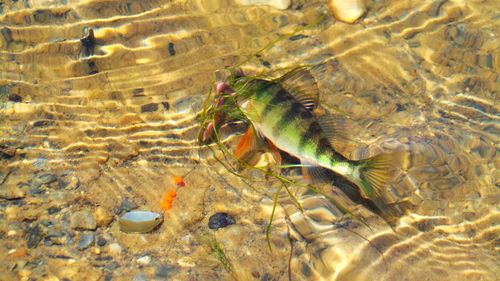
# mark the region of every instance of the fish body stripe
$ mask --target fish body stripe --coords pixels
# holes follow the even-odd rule
[[[273,94],[271,99],[269,100],[261,114],[262,118],[264,118],[272,111],[277,107],[275,106],[279,106],[287,102],[291,101],[292,97],[283,89],[279,89],[275,94]],[[266,90],[262,90],[263,93]]]

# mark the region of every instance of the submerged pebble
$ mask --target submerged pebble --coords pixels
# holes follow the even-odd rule
[[[137,259],[137,263],[140,265],[146,266],[147,265],[151,262],[151,257],[149,256],[143,256],[138,258]]]
[[[112,256],[116,256],[120,255],[122,251],[122,247],[117,243],[113,243],[109,245],[109,252]]]
[[[213,215],[209,218],[209,220],[208,225],[210,229],[217,229],[226,227],[230,225],[235,224],[235,222],[234,218],[230,215],[226,213],[217,213]]]
[[[99,206],[95,209],[94,214],[96,220],[97,226],[102,227],[108,226],[111,222],[113,219],[111,212],[104,208]]]
[[[28,227],[25,231],[25,236],[28,249],[29,248],[33,248],[37,247],[40,241],[42,240],[43,236],[42,231],[38,223],[32,227]]]
[[[0,190],[0,198],[10,200],[21,199],[25,197],[27,193],[18,187],[13,185],[9,185],[11,186],[4,187],[1,189]]]
[[[115,209],[115,214],[119,214],[125,211],[130,211],[138,207],[138,205],[128,199],[124,199],[121,203],[120,206]]]
[[[77,211],[71,216],[70,221],[70,226],[72,229],[79,230],[95,230],[97,226],[96,220],[95,219],[92,214],[88,211]]]
[[[161,223],[163,219],[161,215],[155,212],[143,211],[135,210],[137,211],[131,211],[126,213],[120,217],[119,222],[120,230],[124,232],[131,233],[133,232],[138,233],[147,233],[155,228]]]
[[[91,232],[86,233],[82,234],[79,241],[77,247],[79,250],[83,250],[87,248],[93,244],[95,238],[95,234]]]
[[[335,18],[341,21],[347,22],[348,23],[352,23],[361,17],[366,11],[366,7],[363,0],[329,0],[328,5]]]

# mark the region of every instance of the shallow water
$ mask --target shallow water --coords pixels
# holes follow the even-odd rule
[[[241,6],[229,1],[7,1],[0,4],[0,265],[0,280],[185,280],[496,280],[500,274],[498,247],[499,227],[499,115],[500,57],[499,53],[500,5],[499,1],[368,1],[368,13],[357,23],[347,24],[334,20],[323,1],[294,1],[289,9],[279,10],[264,6]],[[351,202],[335,189],[323,185],[322,191],[344,202],[371,227],[343,216],[328,199],[295,186],[291,187],[305,210],[301,212],[285,192],[281,192],[270,236],[272,251],[268,248],[265,233],[278,184],[255,173],[250,180],[250,186],[226,170],[207,147],[197,145],[199,125],[196,117],[213,85],[215,70],[242,63],[243,71],[272,78],[283,73],[282,69],[308,64],[319,85],[321,104],[330,111],[349,117],[349,133],[356,138],[356,145],[337,148],[346,155],[357,160],[382,152],[403,149],[410,153],[401,160],[402,172],[390,188],[387,199],[398,204],[401,215],[392,228],[365,207]],[[170,187],[178,193],[160,228],[149,234],[130,234],[119,231],[117,216],[132,203],[140,209],[161,212],[160,199]],[[233,214],[237,224],[215,231],[208,228],[208,218],[217,211]],[[97,226],[84,231],[71,227],[72,214],[83,210],[97,218]],[[82,47],[81,39],[89,28],[94,30],[95,46]],[[183,174],[186,186],[177,188],[171,178]],[[84,248],[79,243],[92,236],[96,239]],[[232,134],[227,137],[228,146],[237,136]],[[112,222],[98,220],[103,216]]]

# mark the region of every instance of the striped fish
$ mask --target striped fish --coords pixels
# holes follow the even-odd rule
[[[240,157],[260,143],[259,138],[266,138],[271,145],[301,160],[303,167],[307,168],[307,174],[312,178],[321,176],[318,167],[330,170],[355,184],[360,190],[362,196],[371,201],[382,211],[386,210],[386,206],[381,199],[382,192],[391,176],[392,159],[389,155],[383,154],[365,160],[355,161],[346,158],[335,150],[333,144],[336,139],[335,132],[332,126],[332,119],[326,119],[318,117],[314,110],[317,104],[317,98],[318,90],[313,78],[308,72],[301,69],[292,72],[275,81],[266,80],[243,76],[232,75],[224,82],[217,84],[217,92],[230,94],[241,111],[251,124],[248,131],[246,132],[236,150],[235,155]]]

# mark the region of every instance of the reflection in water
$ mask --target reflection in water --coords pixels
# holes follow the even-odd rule
[[[367,15],[355,25],[334,21],[323,1],[294,1],[288,10],[278,10],[263,6],[240,6],[230,1],[7,1],[0,5],[0,188],[1,275],[8,279],[49,278],[84,280],[107,278],[223,280],[494,280],[498,274],[498,166],[499,106],[498,1],[369,1]],[[319,83],[323,107],[348,117],[350,133],[357,141],[356,148],[338,148],[346,155],[357,160],[385,151],[408,150],[400,176],[391,186],[387,195],[403,214],[391,227],[363,206],[352,203],[334,187],[322,186],[322,191],[350,206],[355,214],[366,219],[367,225],[344,215],[325,197],[293,187],[305,211],[301,212],[285,193],[281,195],[270,239],[274,251],[269,251],[264,234],[278,184],[255,177],[250,186],[224,169],[209,149],[197,145],[198,122],[196,116],[213,84],[213,71],[248,60],[242,66],[246,72],[274,77],[284,72],[280,69],[308,64]],[[161,196],[173,184],[171,175],[185,175],[186,186],[177,190],[177,197],[160,230],[143,236],[120,233],[116,221],[88,231],[95,235],[95,243],[82,251],[77,247],[87,232],[71,229],[68,222],[75,211],[100,207],[115,216],[126,201],[159,213]],[[234,215],[237,224],[213,232],[207,228],[208,217],[217,211]],[[232,266],[228,272],[214,255],[210,240],[215,238]],[[82,42],[90,40],[91,29],[96,43],[82,48]],[[150,263],[137,263],[142,256],[152,257]],[[228,144],[237,136],[228,135]]]

